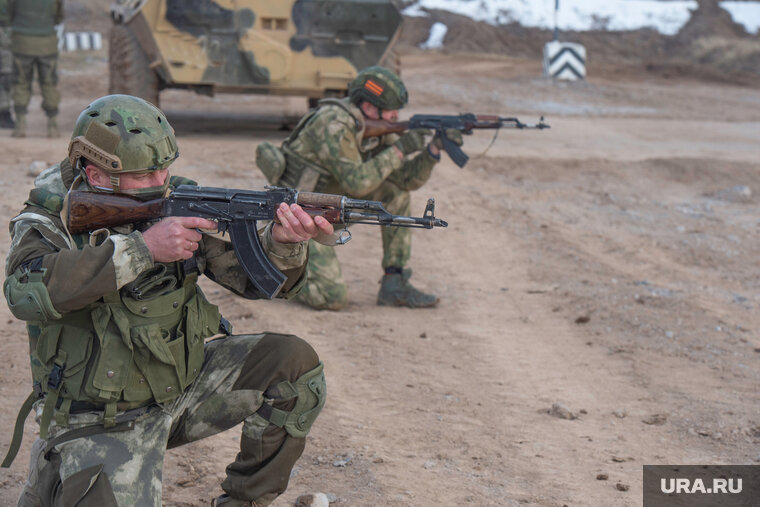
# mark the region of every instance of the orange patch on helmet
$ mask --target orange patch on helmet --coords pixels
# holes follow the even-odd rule
[[[377,96],[383,95],[382,94],[384,90],[382,86],[375,82],[371,80],[367,80],[367,81],[364,86],[365,88],[373,94]]]

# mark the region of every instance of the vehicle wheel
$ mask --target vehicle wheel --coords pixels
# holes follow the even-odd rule
[[[137,39],[127,25],[117,24],[112,27],[109,45],[109,94],[126,94],[140,97],[159,107],[159,91],[160,79],[156,72],[150,68],[148,57],[140,46]]]

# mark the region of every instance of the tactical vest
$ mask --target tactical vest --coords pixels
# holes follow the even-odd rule
[[[293,131],[283,143],[281,148],[286,160],[286,166],[278,183],[279,185],[296,188],[302,191],[321,191],[331,176],[328,170],[294,152],[288,145],[299,136],[301,132],[320,109],[318,107],[302,118]],[[362,122],[354,116],[345,99],[332,99],[328,98],[320,101],[318,106],[335,105],[346,111],[355,121],[357,131],[360,135],[364,127]]]
[[[56,0],[24,0],[15,2],[12,24],[13,31],[20,34],[38,36],[47,36],[55,34],[55,29],[57,10],[57,4]]]
[[[156,403],[170,402],[186,390],[198,376],[203,363],[205,339],[219,333],[224,321],[224,331],[229,332],[228,324],[221,316],[216,306],[208,302],[197,284],[198,272],[193,259],[182,263],[158,263],[120,290],[109,294],[82,309],[64,314],[60,319],[26,323],[30,341],[31,368],[35,389],[19,415],[25,417],[34,401],[44,395],[45,401],[40,424],[40,437],[46,438],[49,424],[54,414],[58,426],[68,426],[69,413],[81,410],[103,410],[105,428],[114,425],[116,412]],[[27,203],[39,206],[52,215],[60,215],[64,197],[53,192],[55,184],[50,189],[39,187],[33,190]],[[78,249],[94,242],[88,234],[71,236]],[[183,178],[172,177],[171,186],[196,183]],[[14,442],[21,436],[14,435]]]

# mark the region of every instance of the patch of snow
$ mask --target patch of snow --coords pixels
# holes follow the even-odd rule
[[[448,28],[444,23],[436,22],[431,26],[428,39],[424,43],[420,44],[420,48],[427,49],[435,49],[443,47],[443,41],[448,30]]]
[[[725,1],[720,3],[722,8],[729,12],[734,22],[743,25],[747,32],[753,34],[757,34],[760,30],[760,2]]]
[[[688,20],[692,11],[697,8],[696,0],[661,1],[657,0],[560,0],[557,23],[560,30],[582,31],[599,29],[612,31],[631,30],[648,27],[667,35],[674,35]],[[500,25],[515,22],[527,27],[553,29],[555,22],[555,0],[420,0],[402,12],[408,16],[427,16],[426,8],[444,10],[496,25]],[[721,3],[737,23],[741,23],[750,33],[756,33],[760,27],[760,1],[741,2],[737,1],[726,1]]]

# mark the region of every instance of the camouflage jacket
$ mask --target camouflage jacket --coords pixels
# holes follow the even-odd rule
[[[60,210],[63,196],[75,178],[71,166],[66,160],[42,173],[35,182],[36,187],[32,192],[25,209],[9,223],[12,240],[6,264],[6,277],[24,263],[37,258],[42,258],[41,268],[46,269],[44,281],[55,309],[61,313],[77,310],[97,301],[104,295],[118,290],[136,279],[140,273],[155,265],[140,232],[130,225],[114,228],[109,238],[95,246],[85,245],[83,237],[74,237],[75,244],[71,244],[71,240],[63,227],[60,215],[52,210]],[[257,298],[261,295],[249,281],[238,261],[230,243],[214,236],[204,235],[195,256],[198,271],[237,294],[247,298]],[[271,223],[259,231],[265,251],[274,265],[288,277],[279,297],[288,297],[297,292],[304,281],[307,249],[304,243],[290,245],[277,243],[271,239]],[[177,183],[185,183],[189,181],[173,177]]]
[[[411,158],[401,160],[391,146],[398,138],[396,134],[364,139],[364,118],[361,110],[348,99],[337,100],[326,100],[296,128],[296,134],[286,141],[287,148],[302,158],[323,169],[330,176],[321,182],[317,190],[321,192],[346,194],[359,199],[375,190],[386,180],[405,190],[414,190],[420,187],[429,179],[433,167],[438,160],[424,150]]]
[[[208,302],[196,281],[201,273],[244,297],[255,298],[260,294],[247,279],[230,244],[216,237],[204,236],[194,256],[185,262],[155,263],[139,229],[129,225],[89,234],[70,235],[63,226],[64,197],[69,188],[87,189],[87,183],[76,177],[67,159],[40,174],[21,214],[11,220],[10,229],[12,240],[6,266],[5,296],[14,315],[27,321],[34,391],[25,404],[45,396],[39,435],[45,440],[54,410],[57,425],[67,426],[69,411],[104,407],[108,424],[117,410],[125,410],[155,402],[168,403],[191,386],[203,368],[205,339],[231,330],[215,305]],[[306,243],[289,245],[273,242],[269,224],[259,231],[265,250],[275,266],[287,276],[283,296],[293,293],[305,282]],[[170,185],[193,183],[185,178],[172,177]],[[21,437],[17,424],[13,441]]]
[[[12,28],[12,49],[14,53],[30,56],[46,56],[56,54],[58,41],[55,26],[63,22],[64,17],[63,6],[63,0],[6,0],[7,4],[7,9],[9,21]]]

